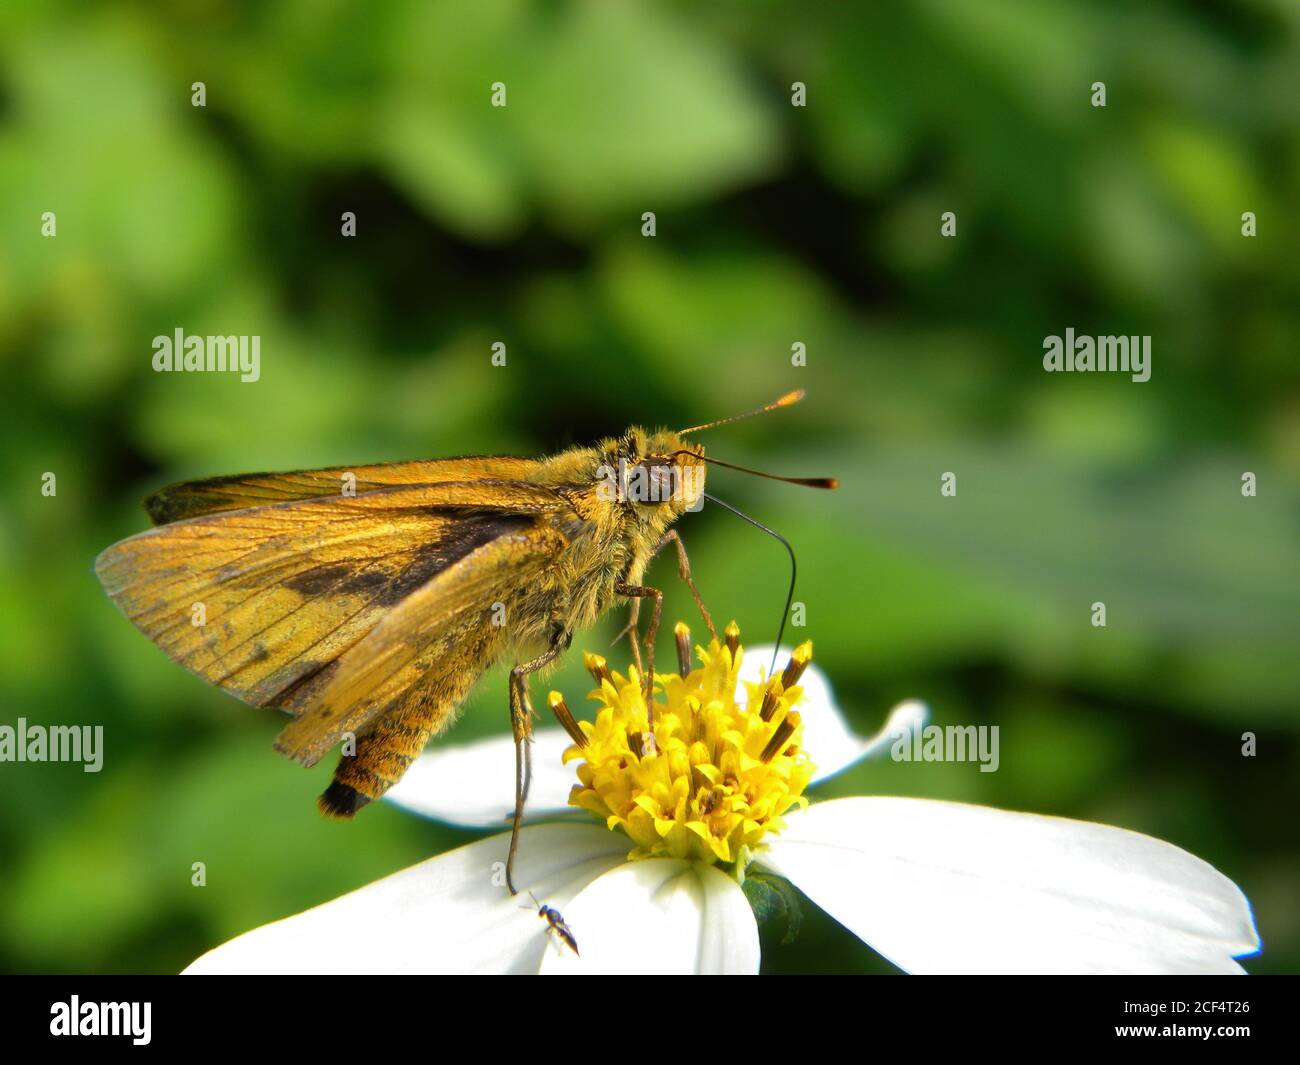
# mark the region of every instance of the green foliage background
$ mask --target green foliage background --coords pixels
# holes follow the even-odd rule
[[[825,495],[716,472],[710,486],[798,544],[807,632],[858,728],[872,730],[895,699],[924,697],[940,722],[1000,724],[1002,767],[870,763],[822,790],[944,797],[1106,821],[1178,842],[1233,877],[1254,901],[1266,947],[1253,972],[1300,969],[1298,812],[1300,355],[1300,18],[1291,0],[1126,3],[1059,0],[920,0],[896,3],[458,1],[12,3],[0,6],[0,338],[5,384],[0,531],[0,721],[104,724],[106,767],[0,765],[0,969],[15,971],[176,971],[206,948],[471,838],[383,806],[344,826],[319,820],[312,803],[331,767],[305,772],[269,751],[280,722],[207,687],[164,659],[103,598],[90,569],[100,548],[145,526],[142,495],[181,477],[474,452],[545,453],[641,422],[688,425],[807,387],[804,406],[709,435],[720,456],[785,472],[839,475],[844,490]],[[787,574],[779,546],[709,509],[682,525],[706,597],[755,643],[773,637]],[[1065,330],[1154,335],[1152,381],[1042,373],[1042,339]],[[261,381],[151,372],[151,337],[185,331],[262,336]],[[767,944],[771,971],[891,971],[815,911],[793,945]],[[504,681],[484,682],[451,739],[504,728]],[[665,560],[668,617],[692,617]],[[556,683],[576,695],[587,685],[572,663]],[[957,211],[959,238],[939,237],[943,210]],[[489,344],[508,342],[509,367],[490,367]],[[958,498],[940,499],[939,476],[958,472]],[[644,210],[658,212],[658,237],[638,235]],[[1092,601],[1107,602],[1108,628],[1089,625]],[[508,84],[508,108],[487,106],[496,80]],[[341,212],[359,216],[356,239],[340,237]],[[1107,83],[1108,107],[1088,105],[1093,81]],[[808,84],[808,107],[789,106],[794,80]],[[1258,213],[1259,236],[1240,236],[1244,210]],[[1244,470],[1258,474],[1258,498],[1240,496]],[[190,107],[193,81],[207,83],[208,107]],[[807,368],[790,367],[793,341],[808,345]],[[57,497],[40,495],[42,472],[58,473]],[[47,210],[57,211],[58,238],[39,236]],[[209,886],[190,887],[191,863],[202,860]],[[1258,734],[1258,756],[1240,756],[1244,731]],[[606,645],[614,624],[581,642]]]

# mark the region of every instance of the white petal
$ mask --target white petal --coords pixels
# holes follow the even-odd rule
[[[571,899],[597,877],[625,861],[628,839],[597,825],[559,825],[533,826],[522,831],[514,879],[523,894],[511,896],[500,880],[510,835],[493,836],[423,862],[305,912],[250,931],[200,957],[185,970],[191,974],[334,974],[536,972],[550,937],[527,892],[563,911]]]
[[[500,828],[513,814],[515,787],[513,738],[507,733],[472,742],[435,747],[416,758],[398,783],[384,797],[411,812],[467,828]],[[577,810],[567,805],[570,788],[578,781],[573,767],[562,764],[562,753],[573,742],[561,728],[536,728],[532,748],[532,779],[525,816],[532,820]]]
[[[623,864],[590,883],[562,911],[580,954],[558,944],[544,956],[541,972],[616,975],[757,974],[760,960],[758,929],[749,904],[737,882],[710,865],[669,859],[646,859]]]
[[[1166,842],[1111,826],[947,802],[900,798],[847,798],[823,803],[786,815],[787,828],[759,860],[792,881],[813,901],[895,964],[913,973],[1223,973],[1243,971],[1233,958],[1259,951],[1259,941],[1248,902],[1235,884],[1204,861]]]
[[[924,703],[914,700],[905,701],[894,707],[881,731],[866,739],[855,734],[839,711],[826,676],[816,665],[810,664],[799,681],[805,695],[798,708],[803,722],[803,745],[816,767],[815,783],[829,778],[860,761],[886,750],[899,737],[923,726],[928,717],[928,710]],[[765,677],[772,662],[772,644],[745,648],[739,674],[740,681],[756,682]],[[783,649],[776,657],[776,670],[782,669],[789,658],[790,650]],[[747,696],[743,683],[738,685],[737,699],[742,702]]]

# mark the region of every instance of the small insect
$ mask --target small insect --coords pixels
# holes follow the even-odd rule
[[[530,890],[529,894],[534,904],[538,906],[538,916],[548,922],[548,935],[552,932],[572,950],[575,955],[580,955],[576,939],[564,920],[560,912],[554,908],[539,902]]]
[[[795,483],[833,489],[834,480],[783,478],[707,458],[689,434],[798,402],[800,391],[746,414],[675,432],[632,427],[620,436],[544,459],[480,456],[213,478],[165,487],[144,502],[155,528],[116,543],[99,555],[94,568],[105,590],[132,623],[179,665],[253,706],[279,709],[294,717],[274,743],[279,752],[310,767],[340,743],[344,754],[317,805],[326,817],[350,818],[396,783],[430,738],[446,729],[480,675],[501,658],[513,661],[508,688],[509,713],[516,746],[515,814],[506,872],[509,889],[530,772],[531,709],[527,678],[550,665],[618,599],[631,601],[627,634],[640,667],[640,600],[654,601],[646,638],[646,682],[651,683],[663,592],[642,583],[647,565],[669,543],[675,547],[679,569],[711,633],[716,635],[673,522],[708,499],[740,514],[703,491],[707,464]],[[568,710],[554,710],[577,744],[586,741]]]

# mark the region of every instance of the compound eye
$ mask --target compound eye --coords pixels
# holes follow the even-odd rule
[[[648,465],[649,477],[650,497],[646,502],[657,503],[665,502],[674,498],[678,483],[678,473],[676,465],[671,463]]]

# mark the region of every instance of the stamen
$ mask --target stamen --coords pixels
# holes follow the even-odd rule
[[[733,663],[739,644],[739,637],[740,631],[736,622],[733,619],[726,627],[724,631],[724,636],[726,645],[732,655]]]
[[[584,655],[584,666],[592,676],[597,686],[601,687],[604,681],[612,682],[613,678],[610,670],[604,657],[586,651]]]
[[[812,641],[808,641],[796,647],[781,677],[782,691],[787,690],[798,682],[812,658]]]
[[[766,689],[760,711],[761,720],[770,721],[779,704],[781,695],[784,689],[779,681],[771,681]]]
[[[579,747],[585,747],[588,741],[568,707],[561,693],[557,691],[551,691],[548,697],[548,703],[553,713],[563,728]]]
[[[769,763],[779,754],[781,749],[791,737],[800,722],[800,715],[792,710],[777,726],[772,736],[759,758],[764,763]]]
[[[638,732],[628,732],[628,746],[640,759],[652,756],[658,753],[655,738],[653,732]]]
[[[674,629],[679,667],[679,674],[684,680],[690,674],[691,654],[690,632],[685,623],[678,622]]]

